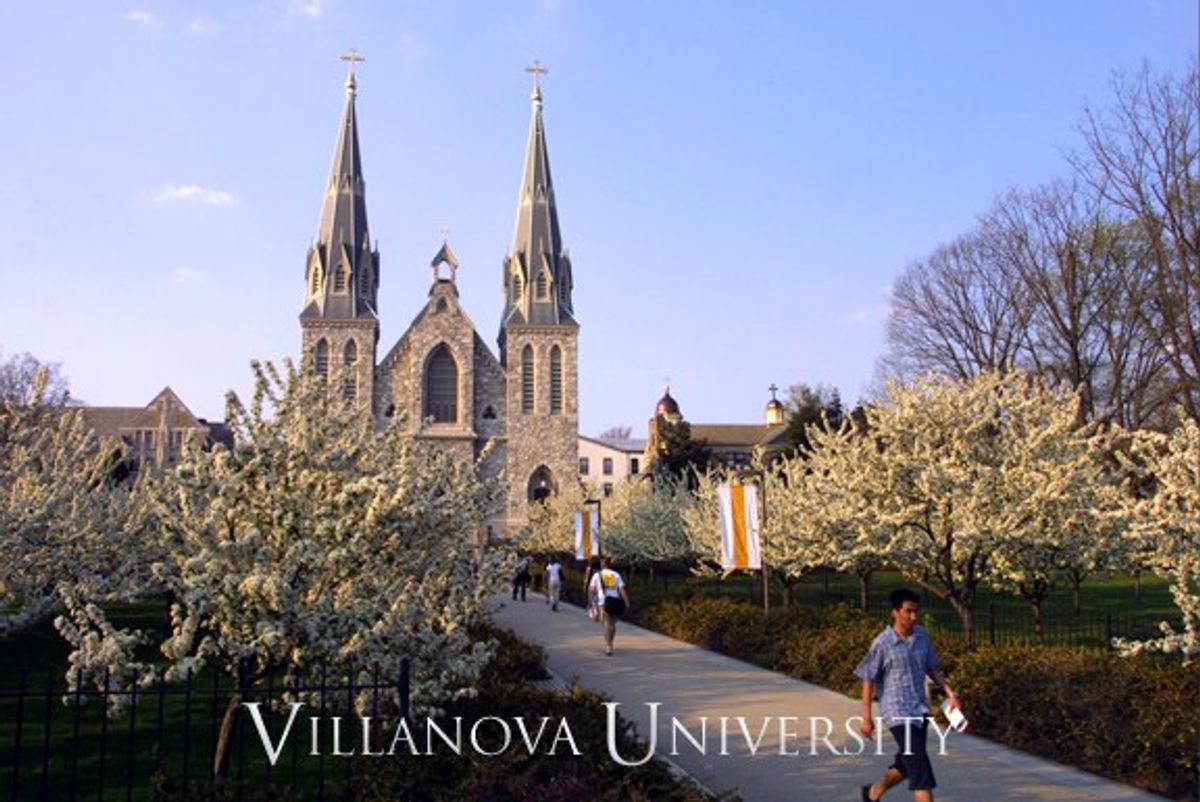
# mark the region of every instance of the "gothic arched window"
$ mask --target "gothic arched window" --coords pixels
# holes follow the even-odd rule
[[[541,465],[531,474],[527,487],[527,498],[530,503],[542,502],[556,492],[553,474],[545,465]]]
[[[538,273],[536,284],[536,296],[538,300],[546,300],[548,295],[548,278],[546,272],[543,270]]]
[[[314,358],[316,373],[323,378],[327,377],[329,365],[329,347],[327,341],[322,337],[317,343],[314,352]]]
[[[534,407],[534,354],[531,346],[526,345],[522,352],[521,364],[522,394],[521,408],[524,413],[532,412]]]
[[[343,355],[343,362],[345,366],[350,367],[356,365],[358,361],[358,350],[356,340],[352,339],[345,344]]]
[[[512,279],[512,299],[514,303],[519,302],[521,298],[522,290],[522,283],[520,273],[514,273]]]
[[[458,367],[446,344],[440,344],[432,353],[426,365],[424,388],[425,393],[423,418],[432,418],[435,422],[457,422]]]
[[[558,414],[562,412],[563,399],[562,394],[562,364],[561,349],[556,344],[550,351],[550,410],[552,414]]]
[[[359,296],[363,298],[367,298],[369,294],[369,274],[365,268],[360,272],[359,281]]]
[[[315,296],[319,294],[320,290],[320,268],[318,264],[314,262],[311,267],[310,280],[310,294]]]
[[[342,293],[346,292],[347,278],[347,272],[344,265],[339,265],[335,271],[334,290],[335,292]]]

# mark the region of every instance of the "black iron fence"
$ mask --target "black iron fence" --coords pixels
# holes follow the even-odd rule
[[[0,800],[56,802],[214,798],[210,790],[220,786],[223,797],[238,800],[260,798],[269,789],[272,798],[288,797],[319,800],[354,781],[355,760],[332,758],[338,748],[344,756],[363,734],[362,717],[368,716],[376,723],[409,715],[410,688],[409,663],[403,659],[397,676],[385,678],[377,668],[366,678],[329,677],[324,668],[301,679],[280,681],[272,677],[245,687],[211,673],[187,677],[183,682],[167,683],[160,673],[148,684],[120,689],[106,676],[102,687],[68,689],[63,676],[20,674],[15,687],[0,688]],[[271,760],[250,708],[238,704],[221,739],[230,700],[254,703],[276,757]],[[116,701],[124,710],[111,717],[105,712]],[[348,721],[339,729],[329,724],[333,715]],[[222,757],[224,768],[219,772],[214,768]]]
[[[975,614],[976,638],[979,643],[998,645],[1021,642],[1110,649],[1114,638],[1137,640],[1160,636],[1159,623],[1165,617],[1160,614],[1130,612],[1064,611],[1061,606],[1045,606],[1039,635],[1031,606],[1014,601],[999,603],[988,600],[977,603]],[[655,602],[693,597],[726,598],[759,606],[763,604],[762,580],[756,576],[738,575],[724,579],[700,579],[685,573],[658,571],[651,577],[645,569],[626,577],[641,609]],[[812,575],[792,589],[790,603],[797,607],[817,608],[842,603],[860,607],[860,595],[837,581],[838,575]],[[923,623],[931,630],[954,634],[962,632],[961,619],[947,602],[930,594],[922,594]],[[883,622],[890,618],[886,593],[872,588],[868,601],[868,610]],[[582,604],[582,577],[570,569],[564,585],[564,599]],[[782,588],[773,583],[771,589],[771,606],[777,609],[783,605]]]

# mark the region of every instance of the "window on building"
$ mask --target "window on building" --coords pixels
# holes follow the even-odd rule
[[[344,402],[351,404],[355,402],[357,398],[357,376],[350,374],[342,377],[342,397]]]
[[[358,361],[358,350],[356,340],[352,339],[346,343],[343,354],[343,361],[345,366],[350,367],[355,366]]]
[[[339,265],[335,272],[334,291],[340,293],[345,293],[347,284],[347,272],[344,265]]]
[[[520,275],[518,273],[514,273],[512,279],[512,300],[515,304],[520,301],[522,292],[522,283]]]
[[[529,413],[533,411],[534,405],[534,354],[531,346],[526,345],[522,352],[521,372],[522,380],[522,412]]]
[[[536,296],[537,300],[543,301],[547,299],[548,295],[548,278],[546,272],[544,271],[539,271],[536,282]]]
[[[579,458],[579,474],[585,476],[589,474],[590,468],[589,458],[585,456]]]
[[[566,282],[561,280],[558,285],[559,289],[559,302],[565,305],[567,303],[569,294]]]
[[[560,414],[562,410],[562,363],[561,350],[556,344],[550,351],[550,414]]]
[[[605,476],[611,476],[613,473],[613,460],[609,457],[604,457],[602,464],[602,471]]]
[[[423,417],[432,419],[436,422],[458,422],[457,409],[458,371],[454,358],[445,344],[441,344],[432,353],[427,363],[425,383],[425,406]]]
[[[605,497],[611,496],[613,492],[613,483],[604,483],[602,487],[603,493]]]
[[[484,420],[495,420],[497,416],[495,409],[492,405],[487,405],[483,411],[482,416]]]
[[[639,458],[634,457],[630,461],[630,472],[635,475],[639,473]]]
[[[319,294],[320,288],[320,267],[315,263],[311,266],[310,283],[311,281],[310,292],[314,296]]]
[[[329,347],[326,340],[323,338],[317,342],[314,355],[315,367],[317,373],[320,377],[324,378],[328,376],[329,362]]]
[[[369,279],[369,275],[366,269],[365,269],[360,272],[359,283],[359,295],[363,298],[367,298],[369,294],[369,288],[370,284]]]

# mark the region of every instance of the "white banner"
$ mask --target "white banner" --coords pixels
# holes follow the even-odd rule
[[[596,508],[583,511],[578,511],[574,514],[575,530],[575,559],[586,560],[593,556],[600,556],[599,527],[599,512]]]
[[[758,505],[758,487],[754,484],[745,485],[726,483],[718,487],[722,545],[722,565],[725,571],[740,569],[761,569],[760,531]]]

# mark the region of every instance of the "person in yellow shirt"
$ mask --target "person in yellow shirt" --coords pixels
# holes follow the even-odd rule
[[[617,620],[629,611],[630,603],[624,580],[618,572],[612,569],[610,557],[602,557],[601,569],[592,576],[589,596],[597,601],[600,606],[602,619],[604,626],[605,654],[609,656],[613,655],[613,645]]]

